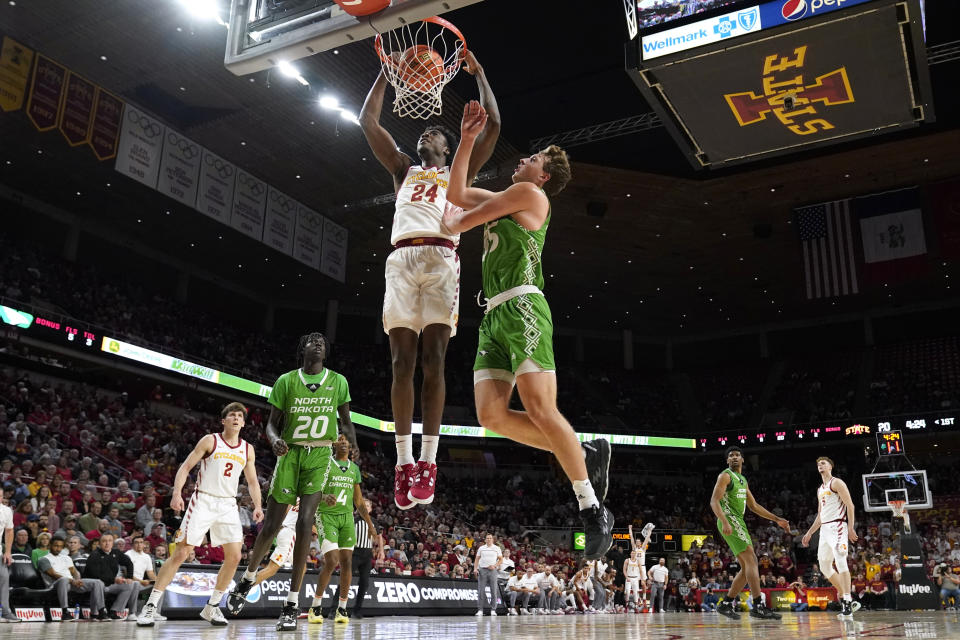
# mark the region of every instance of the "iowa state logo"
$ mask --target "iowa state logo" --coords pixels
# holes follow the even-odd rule
[[[752,90],[723,95],[740,127],[744,127],[766,120],[770,113],[790,131],[799,136],[804,136],[832,129],[836,127],[817,109],[856,102],[845,67],[841,67],[807,81],[803,72],[807,45],[794,49],[792,56],[776,54],[765,57],[761,81],[762,93],[758,94]]]

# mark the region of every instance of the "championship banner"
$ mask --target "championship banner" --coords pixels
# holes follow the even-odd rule
[[[264,218],[266,206],[268,185],[262,181],[243,170],[238,170],[233,199],[233,204],[230,222],[231,227],[259,241],[263,239]]]
[[[293,249],[293,258],[319,271],[321,258],[321,242],[325,217],[299,204],[297,214],[297,221]]]
[[[156,187],[165,130],[165,126],[158,121],[142,112],[138,107],[128,104],[125,108],[117,154],[115,170],[152,188]]]
[[[195,208],[203,214],[213,218],[225,224],[229,224],[231,219],[235,182],[237,169],[235,165],[222,159],[208,150],[204,149],[202,161],[200,165],[200,179]]]
[[[364,612],[386,615],[473,614],[477,607],[477,583],[473,580],[458,580],[439,578],[415,578],[407,576],[371,576],[363,607]],[[183,565],[166,589],[163,604],[163,613],[171,618],[193,618],[206,604],[215,588],[218,566],[202,565]],[[276,575],[251,588],[240,617],[274,617],[279,614],[288,593],[291,574],[289,570],[281,569]],[[316,570],[308,570],[299,593],[301,607],[309,606],[316,593]],[[335,577],[322,596],[326,605],[336,601],[339,585]],[[357,578],[353,576],[349,595],[351,602],[356,598]],[[243,574],[239,570],[230,586],[231,591]],[[226,593],[220,605],[225,607]]]
[[[157,187],[157,191],[191,207],[196,204],[202,149],[199,145],[171,129],[167,129],[162,150]]]
[[[90,137],[88,143],[98,160],[103,161],[116,157],[117,153],[124,102],[98,86],[96,93]]]
[[[70,71],[68,71],[59,124],[59,129],[66,139],[69,145],[74,147],[86,144],[90,138],[96,87],[95,85]]]
[[[4,37],[0,51],[0,109],[6,112],[18,110],[22,107],[26,92],[27,84],[34,55],[34,51],[26,47],[9,37]]]
[[[320,272],[342,283],[345,282],[348,239],[348,230],[327,218],[324,225]]]
[[[288,255],[292,255],[293,245],[293,238],[296,224],[297,210],[298,206],[296,202],[281,192],[272,187],[268,187],[268,195],[266,207],[266,220],[263,238],[264,243]]]
[[[33,81],[27,107],[27,116],[39,131],[47,131],[56,128],[64,91],[67,69],[63,66],[42,55],[38,54],[33,76]]]

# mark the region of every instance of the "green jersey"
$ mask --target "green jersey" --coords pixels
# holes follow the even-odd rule
[[[341,514],[352,515],[354,508],[354,485],[361,483],[362,479],[359,467],[353,462],[348,460],[344,461],[331,458],[325,473],[325,480],[322,491],[325,494],[333,494],[336,498],[335,506],[329,506],[322,500],[318,508],[318,513],[329,514]]]
[[[551,214],[548,210],[548,214],[540,229],[533,231],[526,230],[511,217],[506,217],[486,223],[484,227],[484,251],[482,259],[482,280],[484,295],[489,299],[509,289],[523,285],[533,285],[543,290],[544,282],[541,258]]]
[[[301,369],[290,371],[280,376],[273,387],[269,397],[269,403],[286,414],[281,438],[288,444],[304,444],[320,440],[335,440],[338,436],[338,407],[351,400],[347,381],[345,377],[325,367],[319,374],[311,375],[306,373]]]
[[[747,493],[748,488],[746,478],[742,475],[735,472],[730,469],[723,470],[731,477],[725,493],[720,502],[721,509],[728,518],[732,516],[742,520],[745,514]]]

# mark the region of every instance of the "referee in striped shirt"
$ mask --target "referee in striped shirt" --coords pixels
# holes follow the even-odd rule
[[[369,583],[370,574],[373,564],[374,553],[379,560],[383,560],[385,556],[382,536],[378,534],[371,537],[369,527],[363,518],[355,518],[356,543],[353,551],[352,564],[358,575],[358,587],[353,612],[351,617],[359,619],[363,617],[362,608]],[[366,508],[368,513],[372,513],[372,504],[369,499],[365,499]]]

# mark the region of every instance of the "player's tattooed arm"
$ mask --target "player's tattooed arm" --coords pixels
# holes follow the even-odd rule
[[[357,443],[355,426],[353,424],[350,415],[349,401],[338,406],[339,427],[340,431],[346,436],[351,448],[351,459],[356,460],[359,456],[359,448]]]
[[[487,114],[486,124],[477,139],[475,150],[470,159],[468,171],[467,184],[471,184],[482,167],[491,157],[499,137],[501,125],[499,109],[494,94],[482,67],[472,52],[468,51],[465,57],[465,70],[476,78],[480,96],[480,102]]]
[[[282,429],[284,418],[284,413],[275,407],[271,407],[265,431],[267,439],[274,454],[278,457],[287,454],[288,448],[286,443],[280,436],[280,429]]]

